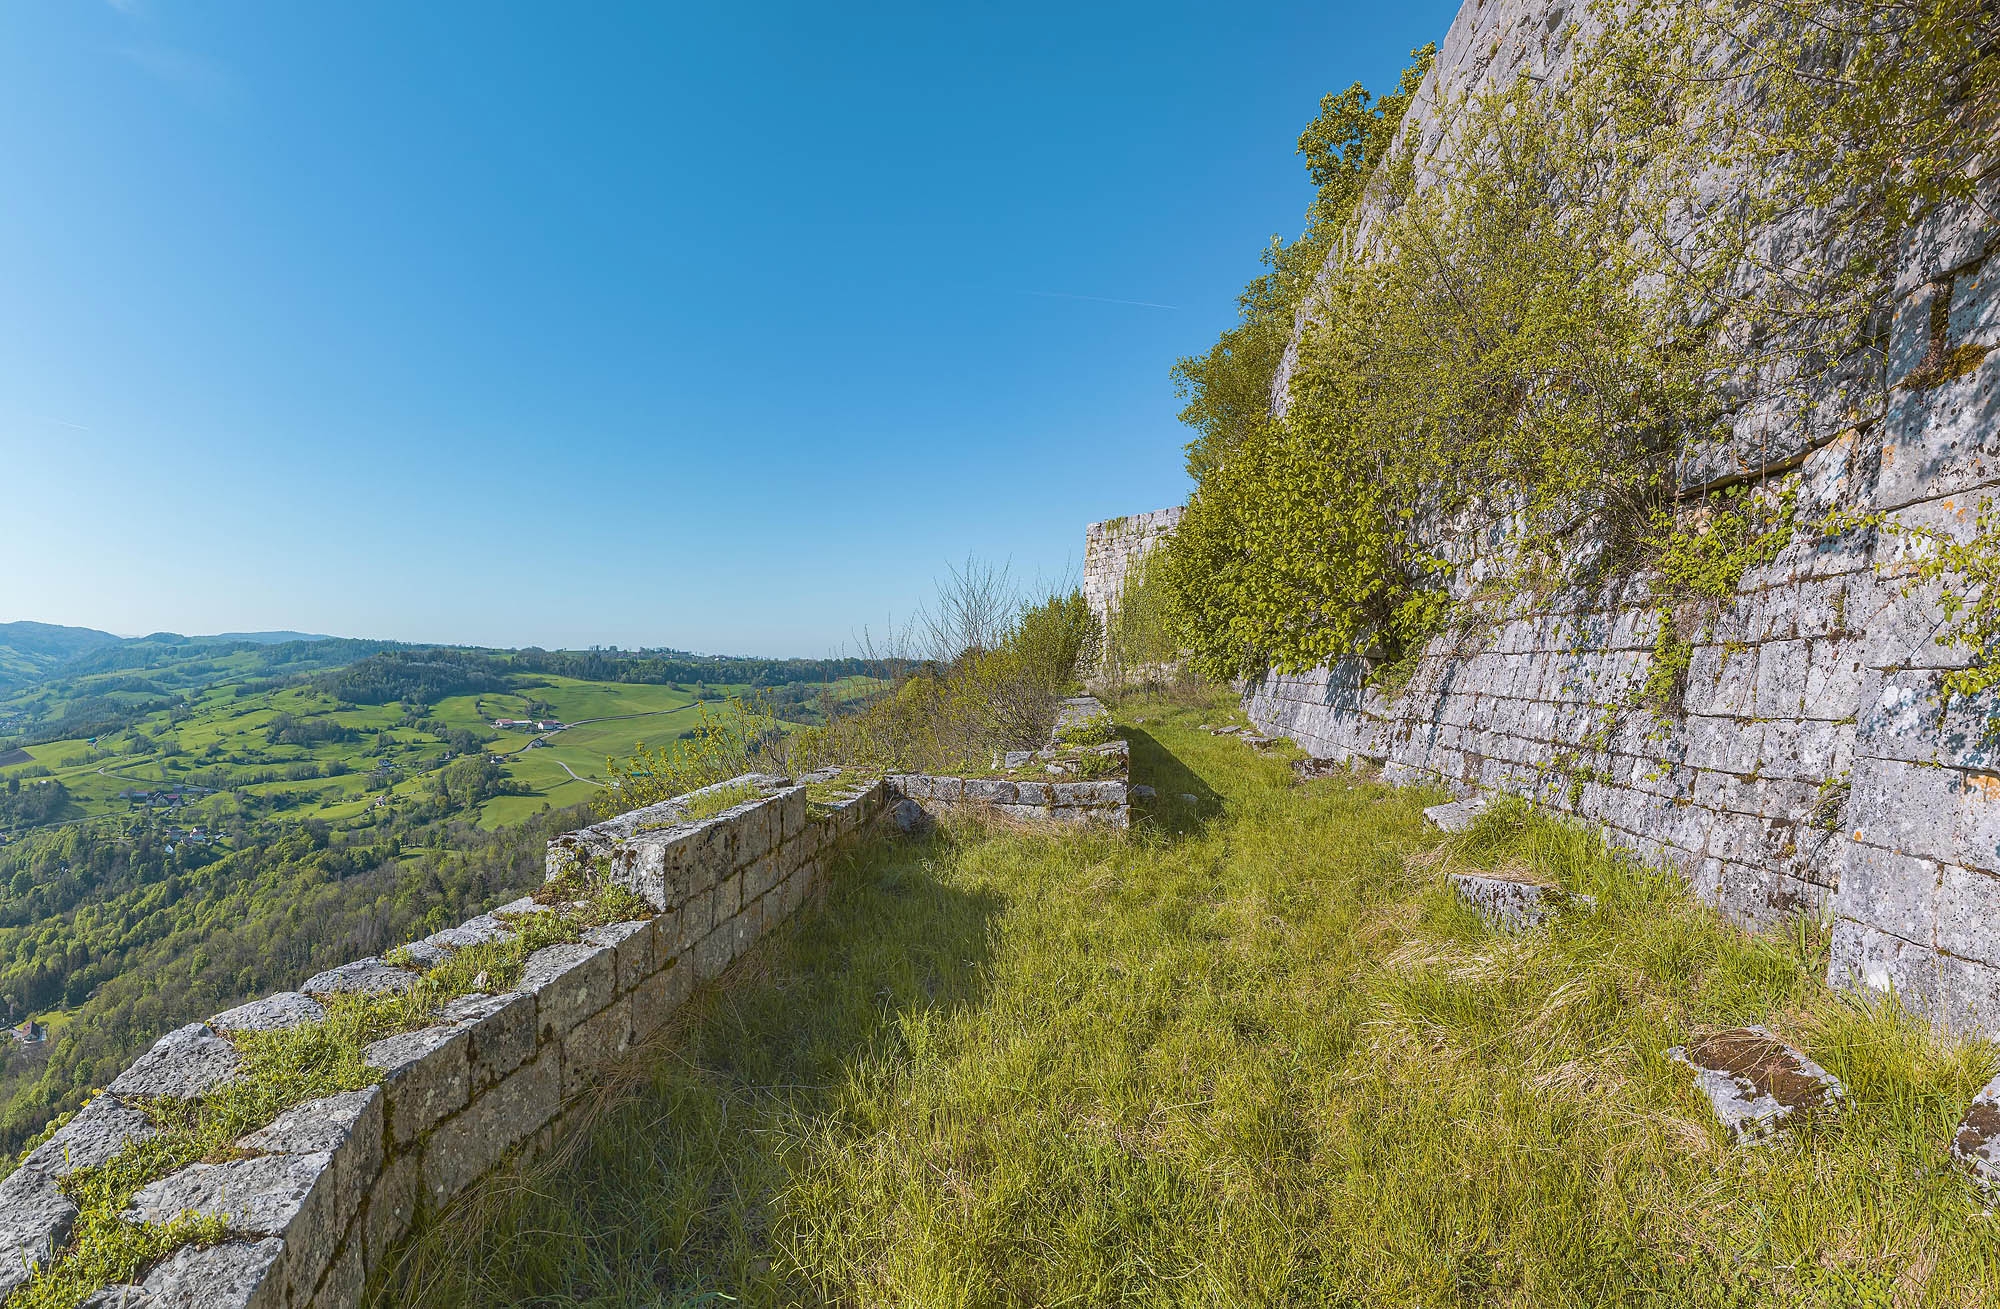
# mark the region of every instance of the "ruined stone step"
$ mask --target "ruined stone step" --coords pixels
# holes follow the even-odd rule
[[[1752,1145],[1764,1142],[1802,1118],[1837,1114],[1845,1100],[1845,1088],[1833,1074],[1762,1026],[1755,1025],[1718,1031],[1684,1047],[1674,1047],[1667,1054],[1694,1070],[1697,1085],[1707,1096],[1715,1114],[1737,1144]]]
[[[1499,872],[1495,873],[1449,873],[1459,898],[1481,912],[1493,925],[1509,931],[1522,932],[1538,926],[1567,910],[1580,909],[1587,911],[1595,907],[1594,897],[1570,893],[1552,884],[1531,879],[1523,875]]]

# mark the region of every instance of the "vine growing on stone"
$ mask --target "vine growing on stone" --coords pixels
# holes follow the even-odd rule
[[[1805,447],[1881,412],[1885,312],[1897,243],[1928,213],[1980,191],[1980,151],[1993,135],[1998,21],[1988,7],[1955,0],[1847,0],[1811,8],[1749,0],[1665,0],[1589,10],[1564,33],[1567,54],[1543,75],[1445,93],[1423,81],[1420,58],[1334,175],[1305,239],[1268,259],[1274,269],[1245,293],[1243,321],[1207,355],[1176,368],[1198,438],[1188,448],[1196,492],[1158,567],[1169,584],[1175,633],[1202,673],[1229,678],[1362,656],[1385,668],[1407,658],[1466,606],[1529,588],[1587,586],[1644,572],[1669,592],[1660,673],[1671,679],[1690,597],[1713,590],[1704,568],[1775,552],[1779,524],[1761,498],[1711,500],[1702,469],[1748,415],[1776,438]],[[1383,109],[1400,114],[1422,98],[1427,131],[1398,135]],[[1326,261],[1305,279],[1297,261],[1323,253]],[[1367,99],[1353,92],[1337,111],[1351,116]],[[1316,124],[1300,149],[1334,137]]]

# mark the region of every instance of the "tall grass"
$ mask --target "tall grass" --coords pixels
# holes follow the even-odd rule
[[[676,1041],[635,1072],[640,1082],[558,1161],[495,1179],[410,1246],[377,1303],[435,1306],[930,1305],[1888,1306],[2000,1304],[2000,1239],[1944,1150],[1961,1111],[1992,1068],[1991,1046],[1943,1042],[1893,1008],[1824,987],[1825,937],[1813,928],[1749,938],[1689,899],[1678,881],[1612,857],[1589,835],[1504,806],[1451,841],[1425,831],[1421,795],[1347,777],[1297,784],[1284,763],[1194,729],[1223,706],[1124,704],[1137,774],[1167,801],[1130,839],[948,827],[925,842],[875,845],[837,871],[828,906],[753,954],[751,969],[700,998]],[[1668,1049],[1708,1027],[1766,1022],[1843,1078],[1852,1097],[1844,1115],[1752,1150],[1731,1147]],[[1598,898],[1598,908],[1518,939],[1492,931],[1450,893],[1450,868],[1515,866]]]

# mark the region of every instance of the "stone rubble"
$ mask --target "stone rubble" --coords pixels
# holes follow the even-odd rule
[[[1766,1142],[1797,1119],[1838,1113],[1845,1099],[1845,1089],[1834,1075],[1760,1025],[1718,1031],[1687,1047],[1673,1047],[1668,1056],[1692,1069],[1718,1120],[1740,1145]]]
[[[1589,895],[1573,894],[1552,885],[1502,873],[1451,873],[1450,877],[1458,896],[1496,926],[1508,931],[1522,932],[1539,926],[1567,910],[1580,909],[1587,912],[1595,908],[1595,899]]]

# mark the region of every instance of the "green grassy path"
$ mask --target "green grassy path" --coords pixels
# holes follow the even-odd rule
[[[876,845],[839,874],[826,912],[779,938],[700,1005],[623,1100],[557,1160],[489,1184],[412,1247],[381,1302],[428,1306],[897,1305],[1955,1305],[2000,1303],[2000,1242],[1943,1148],[1995,1053],[1987,1044],[1945,1046],[1887,1008],[1869,1008],[1823,987],[1824,939],[1811,929],[1750,940],[1688,901],[1677,883],[1607,859],[1588,837],[1503,810],[1449,845],[1423,827],[1420,795],[1344,779],[1297,784],[1285,763],[1193,729],[1222,711],[1128,703],[1137,772],[1166,804],[1134,838],[950,830],[926,842]],[[1853,1102],[1844,1118],[1755,1151],[1729,1148],[1667,1049],[1707,1024],[1768,1022],[1845,1079]],[[1599,898],[1599,912],[1522,940],[1496,935],[1456,903],[1442,879],[1449,865],[1526,865]]]

